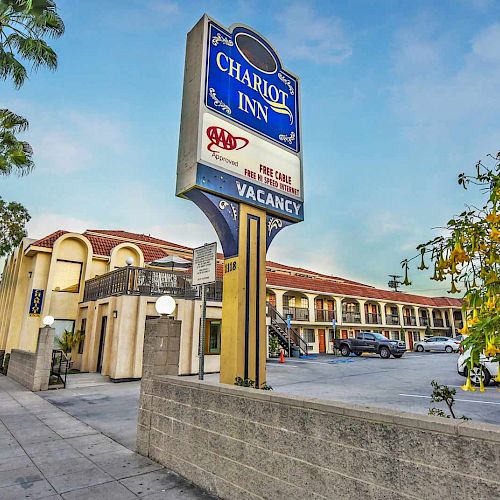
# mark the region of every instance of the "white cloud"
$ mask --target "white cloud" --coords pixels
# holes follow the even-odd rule
[[[90,219],[83,219],[76,217],[68,216],[60,213],[50,212],[43,212],[32,216],[32,218],[27,225],[28,235],[29,238],[40,239],[58,230],[64,230],[74,232],[82,232],[90,228],[92,228],[101,225]]]
[[[65,174],[91,168],[102,162],[103,157],[111,152],[117,155],[126,151],[127,147],[127,131],[124,123],[102,115],[65,110],[55,113],[43,108],[33,105],[33,109],[24,114],[30,119],[30,129],[27,139],[32,145],[34,150],[34,158],[37,165],[37,170],[50,174]]]
[[[471,147],[473,156],[494,151],[500,138],[497,115],[500,111],[500,95],[498,91],[500,78],[500,24],[493,24],[482,29],[470,40],[465,55],[458,52],[458,40],[453,40],[441,30],[422,26],[418,24],[397,34],[394,52],[394,67],[400,79],[391,90],[394,105],[400,114],[409,137],[428,140],[443,147],[447,143],[452,143],[459,147]]]
[[[344,33],[341,20],[337,17],[327,16],[315,11],[313,7],[305,3],[296,2],[280,10],[279,24],[283,27],[277,37],[279,50],[288,58],[306,60],[322,64],[326,63],[333,64],[342,62],[352,54],[352,49]]]

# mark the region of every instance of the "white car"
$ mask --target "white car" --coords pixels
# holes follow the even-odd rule
[[[459,351],[460,343],[459,339],[455,339],[448,337],[440,337],[436,336],[434,337],[429,337],[421,341],[414,343],[414,350],[418,352],[429,351],[444,351],[450,353]]]
[[[492,378],[498,377],[499,371],[499,361],[492,361],[492,358],[488,358],[482,354],[480,356],[480,363],[482,367],[483,377],[483,383],[486,387]],[[470,348],[460,355],[457,361],[457,370],[459,374],[465,377],[467,376],[468,369],[468,362],[470,355]],[[473,385],[478,386],[480,385],[481,369],[479,366],[474,366],[470,374],[471,381]]]

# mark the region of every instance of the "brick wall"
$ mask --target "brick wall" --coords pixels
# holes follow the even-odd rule
[[[149,352],[148,366],[156,369],[145,372],[142,382],[138,426],[138,451],[171,469],[215,495],[233,499],[265,498],[274,499],[310,498],[347,499],[391,499],[410,498],[444,499],[463,498],[486,499],[500,498],[500,431],[497,426],[439,418],[298,397],[287,397],[276,393],[210,383],[160,374],[166,365],[156,361],[150,346],[159,340],[146,336],[144,353]]]
[[[13,349],[11,352],[7,376],[18,382],[32,391],[40,391],[48,389],[54,337],[54,328],[44,327],[39,330],[39,335],[37,347],[37,351],[33,353],[28,351]]]

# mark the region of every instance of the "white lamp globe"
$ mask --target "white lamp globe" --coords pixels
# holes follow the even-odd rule
[[[43,318],[43,322],[44,326],[48,326],[50,327],[55,322],[54,317],[53,317],[49,315]]]
[[[156,311],[161,315],[168,315],[172,314],[176,307],[176,303],[174,299],[170,296],[165,295],[158,298],[155,304]]]
[[[129,266],[133,265],[134,261],[134,260],[131,256],[127,257],[126,261],[125,261],[127,266]]]

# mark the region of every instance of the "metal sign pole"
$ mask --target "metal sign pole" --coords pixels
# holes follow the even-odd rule
[[[206,319],[206,285],[202,285],[202,300],[201,323],[199,345],[199,380],[204,380],[204,353],[205,341]]]
[[[289,314],[287,314],[287,325],[288,345],[288,356],[290,357],[292,356],[291,351],[291,315]]]

